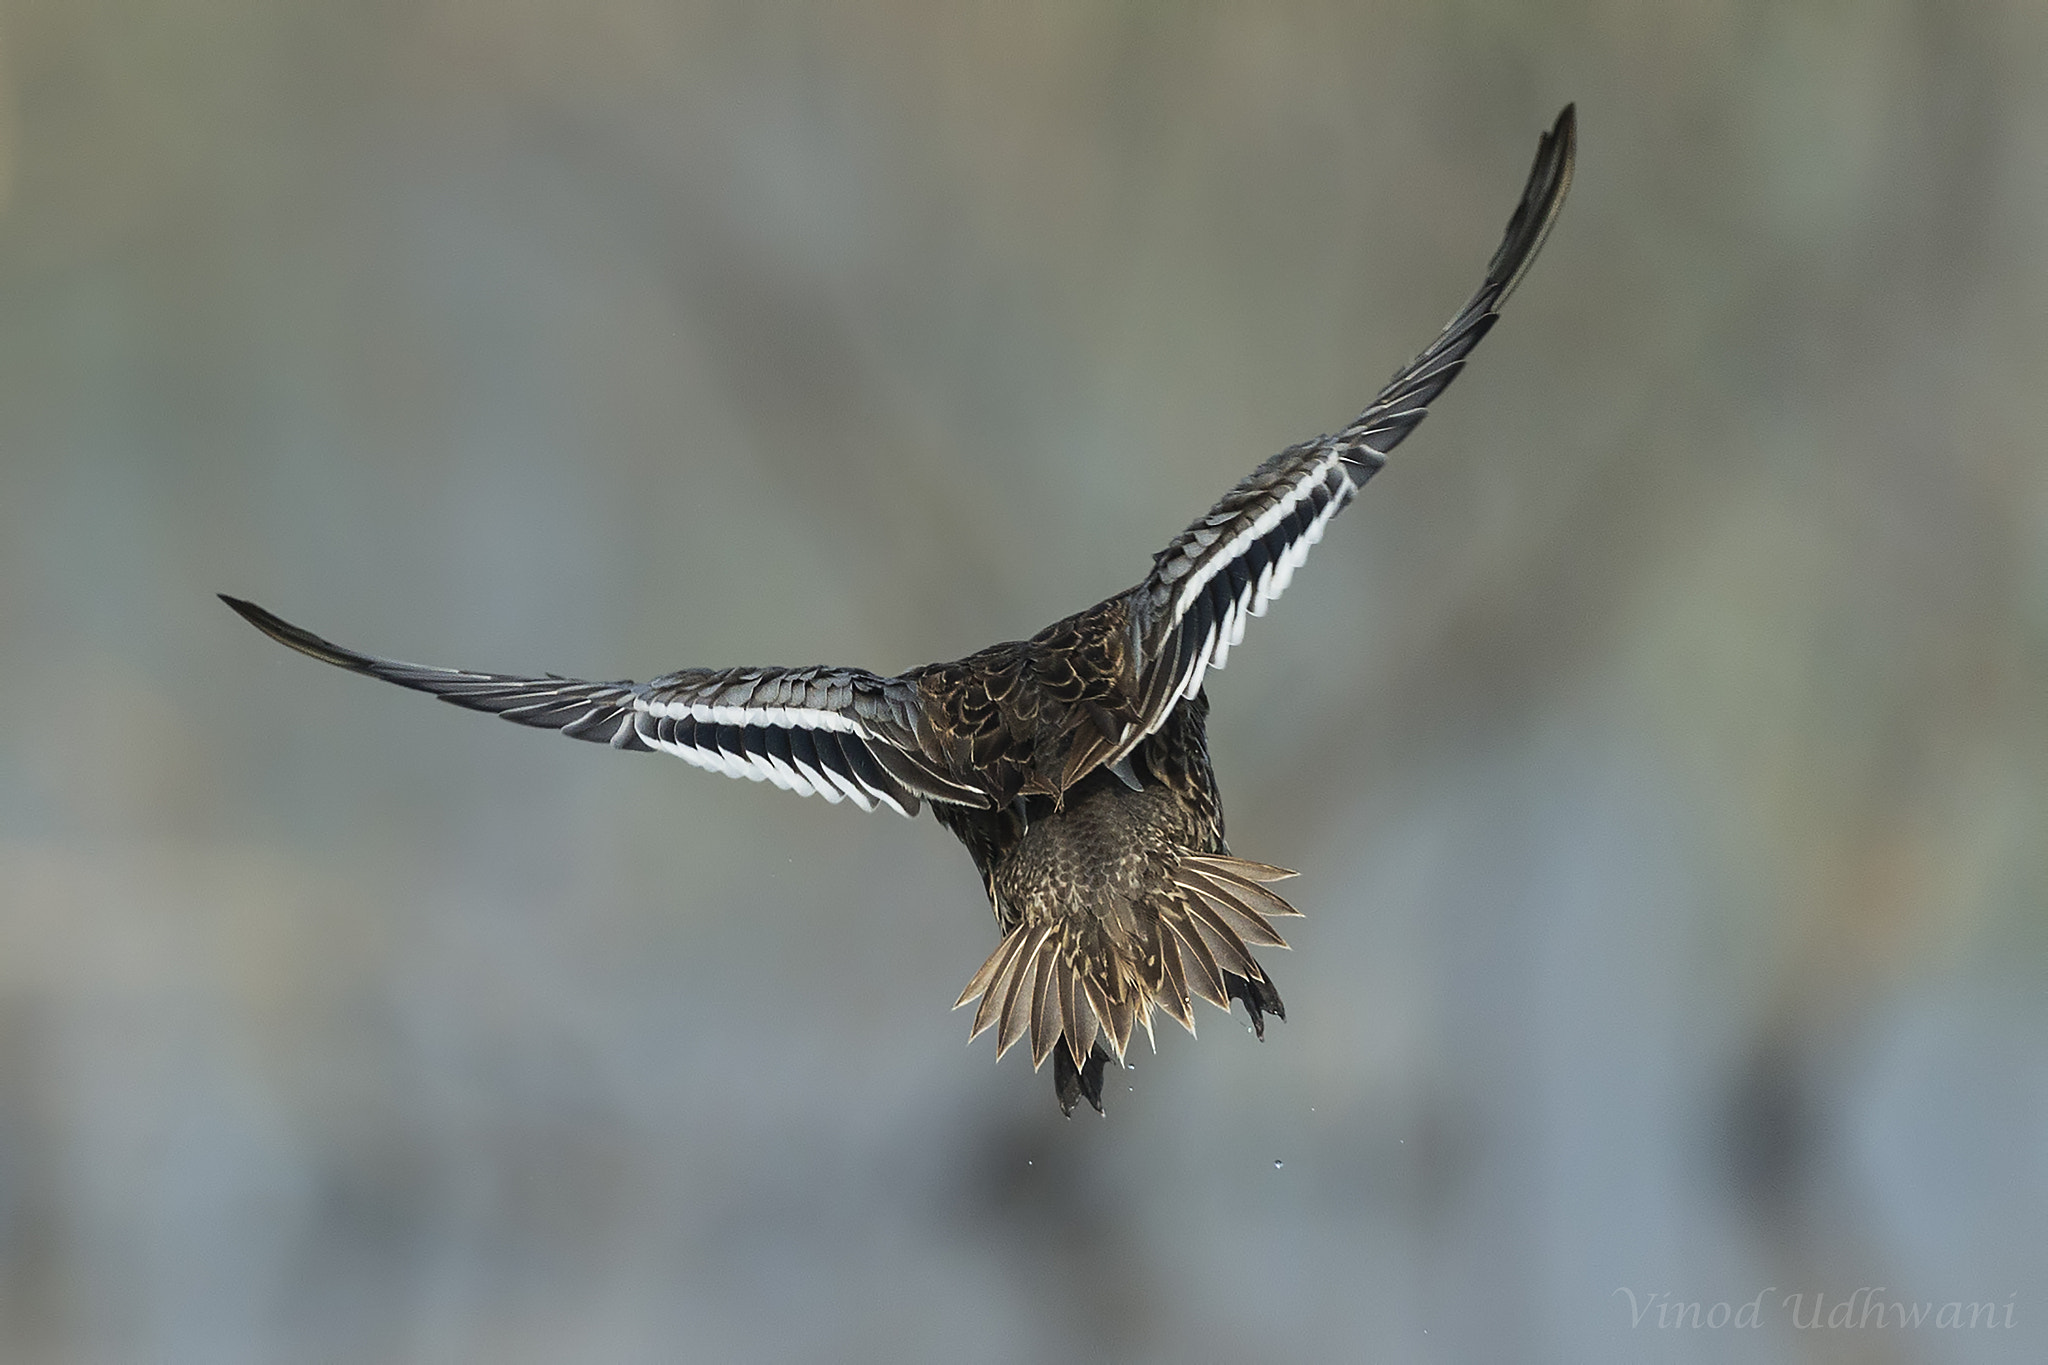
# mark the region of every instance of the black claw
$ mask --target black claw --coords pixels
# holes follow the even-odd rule
[[[1063,1041],[1054,1047],[1054,1082],[1056,1097],[1064,1115],[1069,1117],[1080,1100],[1085,1098],[1098,1113],[1104,1112],[1101,1098],[1105,1065],[1110,1057],[1098,1044],[1093,1047],[1087,1063],[1077,1070]]]
[[[1226,973],[1226,984],[1229,997],[1244,1003],[1256,1035],[1262,1042],[1264,1035],[1264,1015],[1268,1013],[1283,1021],[1286,1017],[1283,1003],[1276,989],[1268,978],[1254,981],[1234,974]]]
[[[1056,1098],[1064,1114],[1069,1117],[1081,1097],[1080,1078],[1062,1038],[1054,1047],[1054,1083]]]
[[[1091,1054],[1080,1074],[1081,1091],[1099,1115],[1104,1112],[1101,1098],[1105,1066],[1110,1057],[1098,1044],[1091,1049]]]

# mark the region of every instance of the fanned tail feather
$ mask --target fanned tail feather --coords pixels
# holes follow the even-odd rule
[[[1193,1001],[1197,996],[1226,1011],[1232,998],[1243,1000],[1261,1037],[1264,1011],[1283,1016],[1278,995],[1252,952],[1253,946],[1288,947],[1270,920],[1301,914],[1264,884],[1296,875],[1285,869],[1220,855],[1187,854],[1174,870],[1170,891],[1135,907],[1136,934],[1113,934],[1095,914],[1022,922],[1008,932],[954,1003],[956,1009],[979,997],[969,1038],[996,1027],[998,1058],[1028,1036],[1034,1071],[1060,1049],[1062,1076],[1085,1073],[1104,1052],[1121,1064],[1139,1025],[1151,1036],[1153,1010],[1161,1010],[1194,1035]]]

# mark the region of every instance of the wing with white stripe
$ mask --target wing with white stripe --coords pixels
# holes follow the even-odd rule
[[[1208,669],[1223,667],[1232,647],[1242,640],[1248,617],[1263,615],[1334,518],[1425,416],[1429,404],[1450,384],[1494,321],[1553,225],[1570,182],[1575,150],[1575,118],[1569,105],[1540,143],[1524,193],[1479,290],[1430,346],[1394,377],[1357,419],[1338,433],[1292,447],[1264,463],[1155,557],[1153,570],[1132,595],[1133,623],[1142,658],[1135,720],[1118,742],[1101,747],[1110,762],[1160,726],[1176,703],[1199,692]]]
[[[879,805],[913,816],[925,799],[980,806],[990,799],[976,783],[957,779],[918,741],[921,729],[917,688],[902,680],[846,668],[688,670],[637,683],[491,674],[429,667],[366,655],[328,642],[249,602],[222,595],[226,603],[265,634],[302,653],[339,667],[432,694],[453,704],[624,750],[670,752],[699,767],[873,810]]]

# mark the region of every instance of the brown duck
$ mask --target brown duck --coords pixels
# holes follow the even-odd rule
[[[1576,120],[1568,106],[1540,141],[1527,185],[1479,290],[1433,343],[1393,378],[1353,424],[1271,457],[1158,554],[1141,583],[1030,638],[892,676],[834,667],[685,670],[638,683],[490,674],[427,667],[364,655],[327,642],[244,600],[223,600],[268,636],[315,658],[518,722],[625,750],[670,752],[702,768],[912,817],[924,802],[967,848],[984,881],[1002,939],[957,1002],[979,998],[972,1033],[996,1027],[998,1055],[1028,1036],[1034,1069],[1052,1058],[1057,1099],[1067,1113],[1084,1097],[1099,1110],[1104,1066],[1159,1009],[1193,1032],[1193,1000],[1242,1001],[1262,1038],[1265,1013],[1285,1018],[1281,1000],[1253,948],[1287,946],[1272,921],[1299,913],[1268,887],[1293,872],[1231,856],[1205,737],[1207,671],[1222,668],[1251,616],[1262,616],[1334,518],[1417,425],[1492,325],[1555,222],[1573,172]]]

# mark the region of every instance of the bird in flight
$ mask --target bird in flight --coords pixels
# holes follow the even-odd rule
[[[1027,1038],[1034,1070],[1051,1058],[1056,1099],[1068,1115],[1083,1097],[1099,1111],[1105,1064],[1123,1059],[1137,1025],[1150,1034],[1155,1008],[1193,1032],[1196,996],[1226,1010],[1238,999],[1262,1039],[1265,1014],[1285,1018],[1280,996],[1253,949],[1287,946],[1272,921],[1299,914],[1270,885],[1295,873],[1232,855],[1206,744],[1206,679],[1285,587],[1312,547],[1456,376],[1539,251],[1562,205],[1575,165],[1575,115],[1568,105],[1540,140],[1529,178],[1480,288],[1437,337],[1343,430],[1295,445],[1264,462],[1159,553],[1141,583],[1032,636],[889,677],[845,667],[687,669],[644,681],[593,682],[434,668],[366,655],[328,642],[243,599],[222,599],[266,635],[311,657],[519,723],[634,752],[667,751],[702,769],[912,817],[925,805],[966,847],[985,885],[1001,939],[955,1005],[979,999],[970,1037],[995,1026],[998,1056]]]

